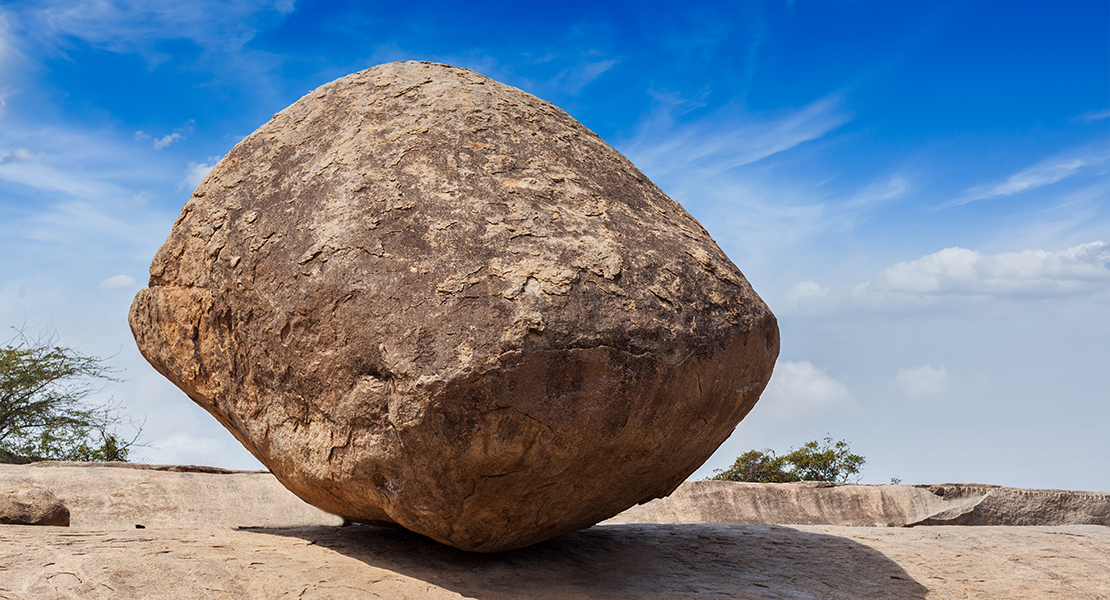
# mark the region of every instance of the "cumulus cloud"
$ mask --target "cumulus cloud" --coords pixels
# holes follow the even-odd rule
[[[800,418],[854,405],[854,396],[845,384],[835,379],[809,362],[804,360],[799,362],[787,361],[779,361],[776,366],[772,378],[758,405],[769,415],[780,418]]]
[[[786,301],[790,303],[796,303],[806,298],[815,297],[827,297],[829,293],[829,289],[825,288],[814,282],[810,281],[802,281],[786,292],[785,297]]]
[[[134,287],[137,281],[128,275],[120,274],[108,278],[102,281],[98,285],[99,288],[110,291],[115,290],[128,289]]]
[[[972,187],[962,196],[940,206],[942,208],[961,205],[973,201],[1008,196],[1052,184],[1077,174],[1086,169],[1103,167],[1110,163],[1110,149],[1096,148],[1055,156],[1013,175],[1006,182]]]
[[[160,150],[176,142],[187,140],[185,136],[192,133],[195,127],[195,120],[190,119],[184,123],[181,127],[175,128],[173,133],[160,137],[155,137],[141,130],[135,131],[133,136],[136,141],[143,141],[152,140],[153,149]]]
[[[812,281],[800,281],[783,295],[785,313],[810,316],[857,310],[882,311],[965,305],[970,302],[981,303],[1000,298],[1016,300],[1083,295],[1110,290],[1110,242],[1096,241],[1057,251],[1034,250],[988,255],[966,248],[950,247],[911,261],[901,262],[886,268],[869,281],[847,289],[830,289]]]
[[[177,133],[172,133],[174,134],[167,135],[161,138],[154,139],[153,143],[153,147],[159,150],[164,148],[175,142],[186,139],[181,134]]]
[[[939,395],[946,390],[949,379],[947,366],[934,367],[929,364],[917,367],[897,370],[894,382],[897,389],[910,398],[921,398]]]
[[[24,148],[19,148],[0,157],[0,165],[4,165],[22,163],[27,163],[35,160],[35,156]]]
[[[976,251],[957,247],[947,248],[913,261],[897,263],[881,272],[870,282],[863,284],[854,290],[858,296],[890,294],[915,295],[978,295],[1001,296],[1036,295],[1060,295],[1087,292],[1110,284],[1110,242],[1097,241],[1054,252],[1040,250],[984,255]]]

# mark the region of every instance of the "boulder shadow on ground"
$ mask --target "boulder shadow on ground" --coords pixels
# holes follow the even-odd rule
[[[668,524],[603,525],[567,534],[526,548],[494,554],[466,553],[405,530],[365,526],[304,528],[285,530],[250,530],[255,533],[296,537],[375,567],[404,575],[479,600],[510,598],[690,598],[694,597],[904,599],[925,597],[928,590],[882,553],[850,539],[774,525]]]

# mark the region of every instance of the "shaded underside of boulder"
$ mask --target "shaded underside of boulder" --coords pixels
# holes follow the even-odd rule
[[[460,548],[490,552],[517,547],[595,523],[637,503],[667,495],[708,458],[752,407],[768,382],[780,344],[775,317],[700,224],[594,133],[548,102],[464,69],[427,63],[390,63],[327,84],[280,113],[228,153],[193,194],[152,263],[149,286],[137,294],[129,319],[139,347],[151,364],[219,420],[292,491],[322,509],[362,522],[395,523]]]

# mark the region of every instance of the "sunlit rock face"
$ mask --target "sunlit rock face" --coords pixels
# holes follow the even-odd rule
[[[152,264],[150,283],[134,300],[129,320],[140,349],[150,363],[220,421],[297,496],[352,521],[396,524],[459,548],[492,552],[518,547],[596,523],[633,505],[666,495],[707,459],[754,405],[771,374],[780,341],[775,317],[699,223],[600,138],[550,103],[465,69],[431,63],[407,62],[381,65],[326,84],[283,111],[231,150],[196,190]]]

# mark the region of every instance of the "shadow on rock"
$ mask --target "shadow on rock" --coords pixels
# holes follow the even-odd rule
[[[637,524],[598,526],[558,537],[526,548],[494,554],[478,554],[461,551],[404,530],[364,526],[303,528],[286,530],[251,530],[260,534],[297,537],[370,565],[420,580],[480,600],[511,598],[687,598],[692,597],[900,599],[925,597],[928,590],[881,553],[849,539],[773,525],[684,524],[680,525]]]

